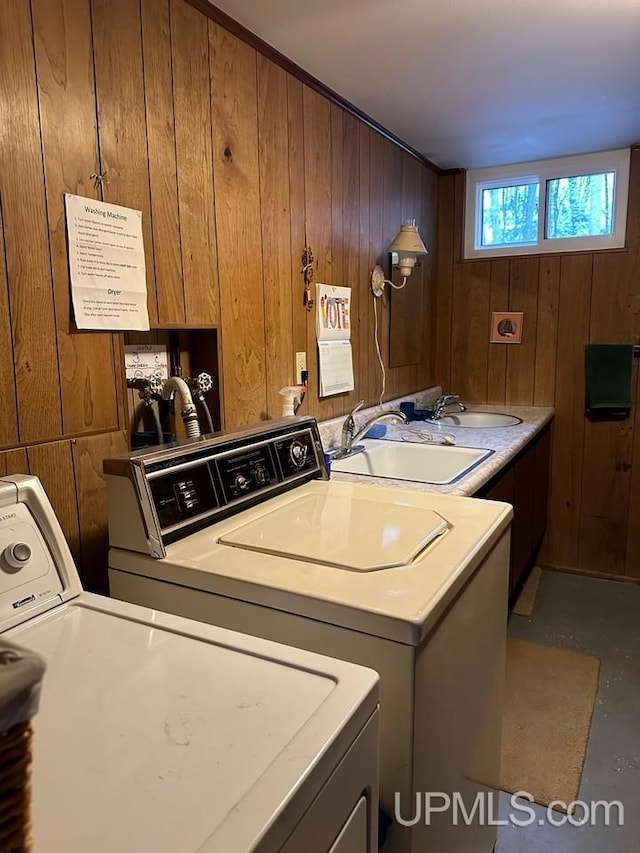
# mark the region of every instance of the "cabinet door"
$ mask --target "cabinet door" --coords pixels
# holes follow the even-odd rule
[[[536,455],[535,466],[534,495],[533,536],[533,548],[537,547],[540,543],[546,530],[548,511],[551,443],[551,427],[548,427],[541,435],[536,444],[535,451]]]
[[[481,495],[484,499],[511,503],[513,506],[514,496],[514,476],[513,467],[509,467],[506,471],[501,474],[498,479],[489,486],[488,490]]]
[[[514,517],[512,547],[511,578],[510,590],[512,593],[520,580],[527,566],[533,550],[534,542],[534,490],[536,463],[535,447],[532,446],[522,455],[515,465],[514,476]]]
[[[484,491],[479,495],[485,499],[503,502],[511,504],[514,508],[514,519],[512,523],[510,553],[510,565],[509,594],[510,596],[513,588],[513,574],[516,526],[516,513],[514,493],[514,467],[512,465],[505,471]]]

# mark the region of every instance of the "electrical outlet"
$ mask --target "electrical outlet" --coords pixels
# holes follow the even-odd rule
[[[295,384],[302,384],[302,371],[307,371],[307,359],[306,352],[296,352],[295,357]]]

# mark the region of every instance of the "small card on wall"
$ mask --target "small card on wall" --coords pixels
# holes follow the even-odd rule
[[[520,344],[522,340],[523,312],[492,312],[492,319],[490,343]]]

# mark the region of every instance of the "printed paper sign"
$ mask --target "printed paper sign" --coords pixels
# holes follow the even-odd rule
[[[319,385],[320,397],[346,392],[354,389],[352,350],[350,341],[351,331],[351,288],[320,284],[316,284],[316,330],[318,345]]]
[[[65,194],[71,289],[76,323],[79,329],[122,330],[149,330],[149,325],[141,211],[131,209],[75,195]]]
[[[148,379],[155,375],[162,379],[167,379],[169,375],[169,360],[166,346],[155,344],[137,344],[133,345],[125,345],[125,359],[126,379]]]
[[[351,333],[351,288],[316,284],[316,302],[317,308],[316,323],[317,341],[326,341],[349,340]]]
[[[320,384],[320,396],[327,396],[350,391],[354,389],[354,381],[351,343],[347,340],[340,341],[318,341]]]

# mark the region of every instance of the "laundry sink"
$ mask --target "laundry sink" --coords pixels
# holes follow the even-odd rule
[[[465,427],[488,428],[514,426],[522,423],[522,419],[512,415],[501,413],[477,411],[466,411],[444,415],[435,422],[446,426]]]
[[[365,449],[348,457],[332,461],[332,471],[441,485],[453,483],[492,454],[493,450],[416,443],[375,440],[365,440],[362,444]]]

